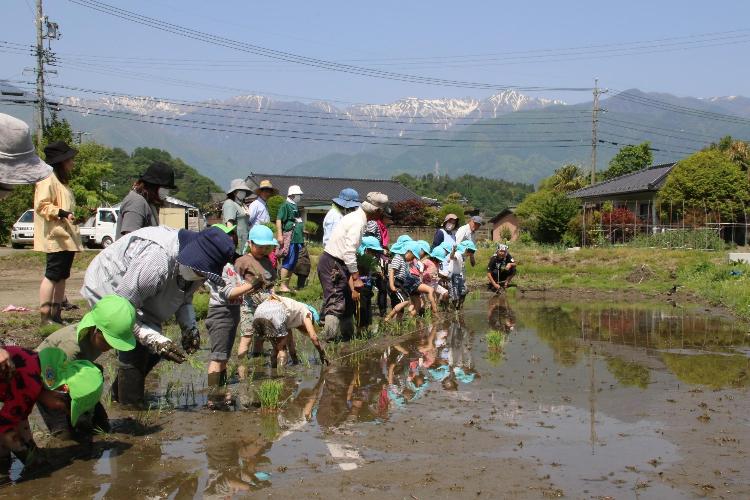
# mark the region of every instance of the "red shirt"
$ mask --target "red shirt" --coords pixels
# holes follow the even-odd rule
[[[42,390],[42,384],[40,364],[38,354],[30,350],[12,346],[2,347],[7,351],[15,367],[15,372],[9,380],[0,380],[0,401],[4,403],[0,411],[0,433],[5,433],[15,429],[17,425],[28,417]]]

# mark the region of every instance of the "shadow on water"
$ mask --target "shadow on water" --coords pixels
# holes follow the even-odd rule
[[[76,460],[68,468],[13,486],[14,495],[58,493],[62,477],[75,477],[78,490],[96,499],[153,496],[176,498],[237,496],[284,481],[297,481],[322,472],[350,471],[409,451],[388,452],[354,445],[350,437],[361,432],[382,432],[382,424],[401,425],[402,415],[451,423],[454,411],[430,403],[439,400],[482,402],[476,413],[498,434],[516,436],[522,445],[498,447],[495,452],[478,452],[475,456],[520,457],[533,460],[567,491],[601,491],[637,482],[639,476],[627,464],[648,462],[673,463],[681,457],[677,445],[656,434],[662,423],[632,412],[632,403],[680,382],[711,387],[745,387],[748,379],[747,338],[744,329],[724,319],[689,310],[632,305],[522,301],[497,297],[472,302],[464,314],[432,322],[408,337],[377,339],[376,347],[353,356],[342,356],[327,369],[314,364],[287,370],[280,378],[285,381],[284,406],[276,413],[260,413],[252,399],[253,388],[263,379],[273,375],[267,367],[254,367],[243,381],[234,376],[230,388],[244,403],[241,411],[212,413],[202,408],[207,398],[202,362],[176,367],[165,363],[151,386],[159,409],[117,421],[114,434],[105,439],[95,460]],[[498,332],[501,342],[488,347],[488,331]],[[123,446],[107,442],[121,437],[130,442]]]

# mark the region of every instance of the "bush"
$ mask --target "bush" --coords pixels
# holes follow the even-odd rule
[[[519,206],[516,213],[521,218],[523,227],[530,232],[535,240],[542,243],[558,243],[561,239],[563,234],[567,231],[570,220],[578,213],[578,201],[568,198],[567,194],[548,190],[540,190],[528,196]]]
[[[309,235],[313,235],[317,234],[320,225],[313,221],[306,221],[304,225],[304,230],[305,234]]]
[[[726,244],[716,231],[709,229],[686,229],[663,232],[654,234],[641,234],[634,237],[630,244],[639,247],[676,248],[687,248],[702,249],[719,251],[726,249]]]
[[[394,224],[402,226],[424,226],[428,225],[429,216],[428,205],[420,199],[416,199],[405,200],[395,203],[392,206]]]
[[[275,222],[277,217],[278,211],[282,204],[285,202],[286,198],[280,195],[276,195],[271,197],[267,200],[267,206],[269,213],[271,222]]]

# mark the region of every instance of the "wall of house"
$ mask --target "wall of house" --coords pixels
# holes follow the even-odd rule
[[[504,230],[506,229],[510,231],[511,235],[510,241],[516,241],[520,234],[520,219],[514,214],[507,214],[493,224],[492,239],[495,242],[499,242],[504,241],[503,234]]]

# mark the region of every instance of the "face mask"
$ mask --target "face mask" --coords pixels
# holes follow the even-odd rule
[[[199,281],[205,279],[204,277],[197,274],[192,268],[179,264],[179,272],[183,279],[187,281]]]
[[[158,195],[159,199],[164,200],[170,195],[170,189],[169,189],[162,187],[158,188]]]
[[[445,225],[445,229],[448,231],[452,231],[455,227],[455,224],[453,223],[449,223]]]
[[[292,197],[291,195],[291,199],[296,205],[301,199],[301,195],[293,195]]]
[[[246,199],[247,194],[245,191],[241,190],[238,190],[235,195],[235,199],[239,201],[244,201],[245,197]]]

